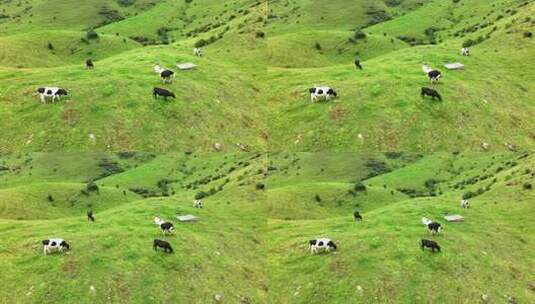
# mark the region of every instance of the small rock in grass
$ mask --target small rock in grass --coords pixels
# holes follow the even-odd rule
[[[91,292],[95,292],[96,290],[94,286],[92,284],[89,288]]]
[[[223,301],[223,296],[220,294],[215,294],[214,297],[215,302],[218,303],[222,303]]]
[[[484,303],[488,303],[489,299],[490,299],[488,295],[487,294],[483,294],[481,297],[482,302]]]
[[[220,143],[214,143],[214,149],[217,151],[221,151],[223,149],[223,145]]]

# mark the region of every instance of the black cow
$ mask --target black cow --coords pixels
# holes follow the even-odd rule
[[[164,235],[167,233],[173,233],[174,231],[174,227],[172,223],[168,222],[165,222],[160,225],[161,230]]]
[[[168,97],[171,97],[176,99],[175,94],[165,89],[155,87],[153,90],[153,95],[156,100],[159,96],[165,97],[164,98],[166,101]]]
[[[86,60],[86,69],[94,69],[94,64],[91,59],[87,59],[89,60]]]
[[[355,211],[354,214],[354,220],[356,221],[360,221],[362,220],[362,216],[360,215],[359,211]]]
[[[166,241],[161,240],[157,239],[154,239],[153,244],[153,249],[156,250],[159,248],[162,248],[164,252],[169,253],[173,253],[173,250],[170,244]]]
[[[360,63],[360,60],[359,59],[355,59],[354,63],[356,67],[356,68],[361,70],[363,69]]]
[[[424,87],[422,87],[421,90],[421,97],[430,96],[434,101],[436,97],[439,101],[442,101],[442,98],[440,94],[435,90],[430,88]]]
[[[438,234],[442,231],[442,227],[440,223],[434,222],[432,222],[427,225],[428,229],[431,234]]]
[[[421,241],[421,249],[424,250],[425,248],[429,248],[433,251],[431,252],[435,252],[435,250],[438,252],[442,251],[441,250],[440,246],[435,241],[423,239]]]
[[[163,70],[160,74],[161,77],[163,82],[165,83],[167,82],[171,82],[173,77],[174,77],[174,72],[170,70]]]
[[[88,210],[87,213],[88,222],[89,221],[94,222],[95,220],[92,210]]]

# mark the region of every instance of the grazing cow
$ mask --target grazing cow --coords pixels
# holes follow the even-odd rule
[[[65,251],[70,249],[70,245],[64,240],[60,238],[51,238],[53,239],[42,240],[44,254],[46,255],[49,253],[58,251],[61,252]]]
[[[175,94],[165,89],[155,87],[153,90],[153,95],[156,100],[159,96],[165,97],[164,98],[166,101],[168,97],[171,97],[176,99]]]
[[[359,59],[355,59],[354,63],[356,67],[356,68],[361,70],[363,69],[360,63],[360,60]]]
[[[470,208],[470,204],[468,200],[467,199],[463,199],[462,201],[461,199],[461,208],[466,208],[466,209]]]
[[[461,55],[464,56],[470,56],[470,49],[466,47],[463,47],[461,50]]]
[[[160,229],[161,228],[163,234],[170,234],[174,232],[174,227],[172,223],[168,222],[165,222],[160,225]]]
[[[311,240],[309,242],[309,249],[311,253],[312,254],[316,254],[321,251],[328,251],[326,252],[334,251],[338,248],[337,247],[333,241],[331,239],[327,238],[321,238],[317,239]]]
[[[202,209],[203,207],[203,201],[201,200],[195,200],[193,204],[194,207],[197,208]]]
[[[422,71],[428,76],[430,81],[434,84],[438,82],[441,77],[441,72],[437,70],[431,68],[429,65],[425,64],[422,67]]]
[[[169,253],[173,253],[173,250],[170,244],[166,241],[161,240],[157,239],[154,239],[153,244],[153,249],[156,250],[159,248],[163,249],[164,252]]]
[[[442,101],[442,98],[440,94],[435,90],[430,88],[424,87],[422,87],[421,90],[421,97],[430,96],[434,101],[436,97],[439,101]]]
[[[425,217],[423,217],[422,220],[422,224],[424,224],[428,229],[428,231],[432,234],[439,234],[442,230],[443,229],[440,223],[435,222]]]
[[[55,87],[41,87],[37,89],[37,93],[40,95],[40,99],[42,103],[45,103],[47,97],[52,97],[52,102],[54,102],[56,98],[60,101],[61,101],[60,97],[63,96],[67,96],[68,94],[66,90],[61,88]]]
[[[354,220],[357,221],[362,221],[362,217],[359,212],[360,211],[355,211],[354,214]]]
[[[165,69],[167,70],[163,70],[160,74],[163,83],[171,83],[173,78],[175,77],[175,73],[173,71],[169,70]]]
[[[88,222],[89,221],[94,222],[95,220],[92,210],[88,210],[87,213]]]
[[[94,69],[94,64],[91,59],[87,59],[89,60],[86,60],[86,69]]]
[[[437,242],[430,240],[422,239],[421,242],[421,249],[423,250],[426,248],[430,248],[434,253],[436,249],[436,251],[440,253],[441,249]]]
[[[202,57],[203,55],[203,49],[199,47],[198,49],[197,47],[193,49],[193,53],[195,56]]]
[[[329,99],[337,97],[337,94],[332,88],[328,87],[315,87],[309,89],[310,97],[312,102],[315,102],[321,100],[329,100]]]
[[[158,217],[155,217],[154,219],[154,223],[161,228],[162,232],[164,235],[168,233],[170,233],[169,234],[174,232],[174,227],[172,223],[165,221]]]

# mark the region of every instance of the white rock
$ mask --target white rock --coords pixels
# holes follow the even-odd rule
[[[215,294],[217,295],[214,295],[214,299],[216,302],[221,303],[223,300],[223,296],[219,294]]]

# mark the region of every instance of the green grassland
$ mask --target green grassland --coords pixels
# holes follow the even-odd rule
[[[263,199],[263,192],[254,188],[259,172],[264,166],[265,156],[255,154],[219,155],[189,155],[183,154],[155,155],[139,153],[66,153],[61,157],[46,153],[32,154],[2,156],[2,180],[0,194],[0,229],[2,236],[0,243],[0,278],[4,282],[0,291],[1,302],[22,303],[144,303],[148,302],[197,303],[210,303],[216,294],[222,294],[226,302],[235,303],[241,301],[264,302],[266,278],[263,271],[266,262],[261,231],[265,230],[265,221],[258,212]],[[66,255],[43,256],[40,240],[54,236],[64,237],[72,243],[72,250]],[[152,221],[155,215],[175,222],[177,232],[173,235],[164,237]],[[172,255],[152,251],[153,238],[167,239],[176,250]],[[198,223],[180,224],[173,218],[178,214],[196,214],[200,219]],[[207,192],[204,209],[195,209],[192,205],[195,194]],[[95,212],[96,223],[88,223],[84,213],[90,208]],[[86,192],[87,184],[92,179],[99,190]],[[53,203],[46,198],[50,195],[54,198]]]
[[[459,154],[443,153],[402,159],[408,155],[345,156],[327,162],[298,153],[275,156],[274,166],[282,169],[268,178],[268,204],[276,206],[268,212],[268,274],[271,290],[277,291],[269,294],[272,303],[480,303],[482,295],[487,295],[491,303],[505,303],[510,296],[520,303],[531,303],[535,298],[532,288],[534,260],[533,248],[534,224],[534,193],[528,185],[533,184],[533,154]],[[333,239],[339,247],[336,253],[312,255],[307,252],[307,241],[317,237],[328,237]],[[443,235],[431,237],[419,220],[423,215],[437,220],[445,225]],[[419,249],[420,238],[434,239],[442,246],[442,252],[435,254]],[[463,223],[444,223],[443,214],[460,214],[466,218]],[[331,177],[326,168],[333,166],[346,167],[346,176]],[[461,209],[459,205],[462,196],[469,192],[473,195],[471,209]],[[364,219],[357,223],[352,220],[353,209],[359,209]],[[366,187],[365,191],[350,192],[360,180]],[[295,176],[297,182],[289,178],[281,183],[278,178],[282,176]],[[302,181],[301,173],[311,178],[307,182]],[[307,175],[305,171],[316,171],[315,175]]]
[[[265,65],[260,59],[264,46],[263,37],[256,37],[264,22],[265,3],[253,1],[190,3],[182,1],[134,1],[133,5],[122,7],[114,1],[102,1],[91,9],[77,8],[72,1],[39,1],[22,3],[19,7],[9,0],[3,14],[11,17],[0,19],[0,106],[1,112],[0,127],[7,132],[0,141],[0,149],[9,151],[104,150],[121,151],[128,150],[163,151],[212,150],[215,143],[221,143],[226,150],[238,150],[236,143],[242,143],[255,150],[264,150],[266,136],[265,107],[258,104],[261,97],[259,86],[254,80],[265,72]],[[178,72],[172,84],[163,84],[152,68],[157,63],[176,70],[176,63],[192,62],[200,66],[196,71]],[[36,87],[57,86],[66,88],[70,93],[69,97],[57,103],[41,104],[35,94]],[[177,100],[153,100],[152,87],[163,87],[174,92]],[[204,58],[195,57],[192,52],[193,46],[202,41],[206,44]],[[63,12],[78,9],[85,17],[64,18]],[[96,70],[85,70],[84,62],[91,57],[95,62]],[[100,19],[109,17],[110,10],[122,17],[104,22]],[[34,27],[52,16],[56,17],[47,21],[48,27]],[[41,8],[46,3],[55,7],[52,11]],[[99,38],[87,34],[92,27]],[[206,10],[206,4],[213,9]]]
[[[4,301],[20,303],[144,303],[148,302],[211,303],[216,294],[223,295],[225,303],[476,303],[486,294],[494,304],[513,296],[519,303],[531,303],[535,298],[533,289],[534,247],[534,153],[438,153],[434,154],[388,153],[184,153],[153,154],[129,153],[49,153],[5,154],[0,160],[0,278],[4,283],[0,288],[0,296]],[[154,215],[173,220],[176,214],[195,214],[200,222],[185,224],[176,222],[176,234],[164,237],[152,221]],[[43,256],[40,240],[55,236],[69,240],[73,249],[68,253]],[[307,241],[316,237],[331,237],[340,249],[331,254],[309,255]],[[444,233],[431,237],[419,220],[423,215],[444,223]],[[162,238],[170,242],[176,251],[171,255],[152,251],[153,238]],[[435,239],[442,247],[441,254],[419,250],[420,238]],[[460,214],[466,218],[463,223],[445,223],[444,214]],[[461,197],[470,197],[471,209],[461,209],[459,204]],[[205,209],[197,209],[192,206],[193,199],[203,197]],[[88,222],[84,214],[89,208],[95,212],[96,223]],[[365,219],[358,223],[353,221],[352,214],[357,208]],[[92,181],[99,189],[88,190]]]
[[[491,150],[505,150],[504,144],[509,143],[528,148],[533,147],[534,84],[535,74],[531,66],[535,58],[533,39],[524,37],[525,33],[533,31],[533,1],[488,1],[464,0],[457,3],[450,1],[427,1],[420,5],[407,1],[356,1],[349,3],[342,1],[332,1],[322,6],[316,1],[277,1],[271,6],[268,42],[269,68],[266,82],[270,87],[266,94],[270,104],[268,126],[271,133],[268,149],[278,151],[289,149],[295,151],[446,151],[456,150],[479,151],[482,143],[489,143]],[[420,87],[431,85],[420,69],[423,62],[443,71],[443,77],[435,89],[443,96],[444,102],[434,102],[420,97]],[[321,85],[332,86],[340,95],[336,102],[311,104],[308,95],[308,88]],[[467,69],[460,71],[447,71],[442,64],[457,61],[464,63]],[[463,57],[460,53],[461,45],[471,40],[472,57]],[[357,71],[353,65],[354,57],[359,57],[365,70]],[[387,3],[401,2],[398,6],[388,7]]]
[[[507,142],[526,149],[533,148],[533,109],[535,74],[531,65],[535,61],[534,40],[526,36],[533,31],[534,2],[523,0],[484,1],[480,0],[443,1],[400,0],[350,1],[283,0],[275,1],[241,0],[228,1],[142,0],[99,1],[77,5],[66,0],[18,1],[3,0],[0,15],[0,127],[8,132],[0,140],[0,149],[10,151],[96,150],[211,151],[215,143],[222,143],[225,150],[234,151],[238,142],[260,151],[403,151],[480,150],[483,142],[494,151],[503,151]],[[423,62],[442,70],[444,76],[436,87],[445,101],[435,102],[419,97],[420,87],[431,85],[421,71]],[[179,72],[173,84],[163,85],[151,67],[157,63],[169,68],[180,62],[192,62],[200,66],[196,71]],[[67,88],[72,96],[59,103],[42,105],[34,95],[35,87],[55,85]],[[307,89],[316,85],[328,85],[336,89],[341,97],[336,102],[309,104]],[[174,102],[154,101],[150,93],[154,86],[163,86],[178,95]],[[464,71],[446,71],[442,64],[457,61],[467,65]],[[205,57],[192,56],[193,46],[205,44]],[[95,60],[97,69],[89,72],[83,68],[86,58]],[[471,43],[472,57],[461,57],[460,47]],[[352,63],[355,57],[359,57],[365,70],[357,72]],[[97,39],[89,39],[87,33],[93,29],[98,35]]]

